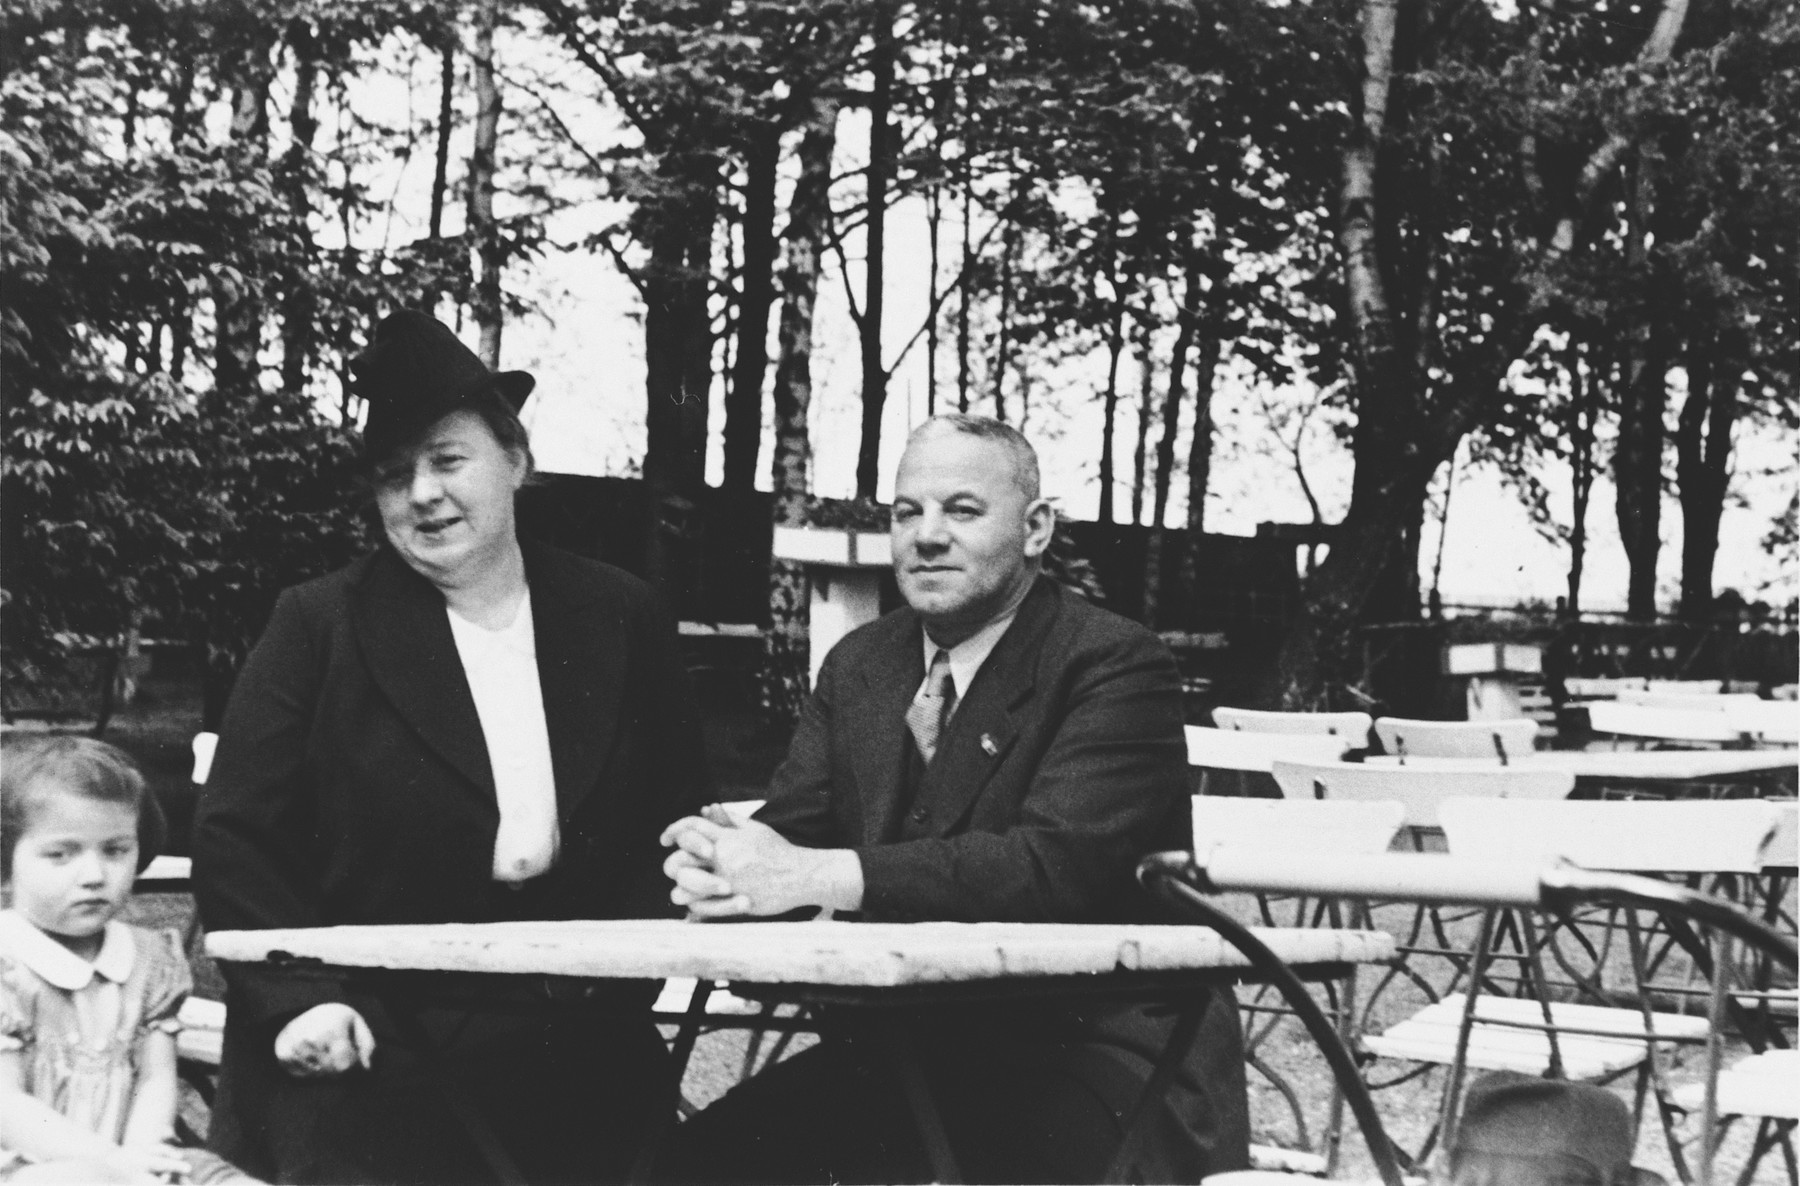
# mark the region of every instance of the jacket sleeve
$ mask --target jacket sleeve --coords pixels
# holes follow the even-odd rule
[[[766,804],[756,813],[756,819],[774,828],[790,841],[808,847],[831,847],[846,844],[833,814],[832,757],[833,702],[840,675],[842,648],[832,650],[822,665],[817,686],[807,699],[787,754],[771,779]]]
[[[1145,631],[1112,631],[1080,648],[1065,662],[1059,689],[1046,703],[1042,745],[1014,817],[996,829],[991,821],[956,835],[908,840],[858,849],[865,880],[864,909],[872,917],[905,920],[1113,922],[1145,913],[1135,878],[1135,864],[1146,852],[1182,845],[1187,789],[1178,673],[1165,645]],[[1008,760],[1034,761],[1023,736]]]
[[[207,931],[320,926],[313,790],[305,750],[327,663],[324,639],[316,637],[298,592],[290,589],[280,596],[269,624],[239,676],[226,709],[213,765],[198,802],[193,829],[194,883],[201,917]],[[316,1005],[345,999],[340,980],[274,974],[249,965],[225,966],[234,1017],[247,1009],[257,1022],[279,1023]]]

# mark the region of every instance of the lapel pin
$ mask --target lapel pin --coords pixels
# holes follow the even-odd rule
[[[990,757],[997,756],[999,750],[997,744],[991,733],[983,733],[980,740],[980,745],[983,751]]]

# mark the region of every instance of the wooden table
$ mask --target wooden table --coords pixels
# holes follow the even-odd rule
[[[414,1007],[384,989],[400,978],[416,986],[421,972],[578,981],[696,977],[702,985],[729,980],[733,992],[756,999],[886,1010],[898,1036],[930,1015],[913,1007],[1037,996],[1110,996],[1182,1000],[1203,986],[1229,984],[1249,976],[1249,961],[1209,927],[1144,925],[779,922],[709,925],[667,920],[606,920],[565,922],[344,927],[212,933],[206,949],[218,961],[282,965],[303,976],[310,969],[366,980],[393,1009]],[[1301,975],[1314,979],[1341,977],[1355,964],[1391,959],[1395,942],[1384,932],[1266,928],[1256,934]],[[959,1174],[907,1040],[892,1042],[894,1061],[940,1181],[956,1181]],[[696,993],[676,1048],[683,1055],[704,1016],[704,993]],[[503,1180],[513,1171],[496,1142],[475,1135]],[[646,1169],[666,1130],[650,1134],[638,1170]],[[1185,1042],[1161,1055],[1171,1065],[1185,1053]]]

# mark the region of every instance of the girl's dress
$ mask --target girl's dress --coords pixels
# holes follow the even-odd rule
[[[176,931],[153,931],[110,920],[98,956],[91,962],[79,957],[13,910],[0,911],[0,1051],[16,1052],[22,1062],[25,1091],[69,1119],[117,1144],[123,1138],[145,1039],[154,1032],[178,1033],[180,1008],[193,986]],[[230,1164],[203,1150],[182,1150],[193,1169],[187,1180],[194,1182],[246,1181]],[[0,1181],[28,1163],[23,1156],[0,1148]]]

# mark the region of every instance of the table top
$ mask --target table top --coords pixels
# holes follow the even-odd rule
[[[1765,749],[1761,750],[1621,750],[1543,751],[1514,758],[1511,763],[1516,768],[1567,770],[1582,778],[1690,780],[1793,768],[1800,764],[1800,755],[1793,749]],[[1464,769],[1474,766],[1494,767],[1498,763],[1490,759],[1408,757],[1403,764],[1420,769]],[[1396,765],[1400,760],[1390,755],[1370,755],[1365,761],[1370,764]]]
[[[1196,926],[992,923],[858,923],[833,921],[702,924],[671,920],[585,920],[556,922],[368,926],[216,932],[205,937],[208,953],[218,960],[242,962],[309,960],[345,968],[647,979],[681,976],[749,983],[884,987],[1123,972],[1159,973],[1249,966],[1243,956],[1211,928]],[[1379,962],[1393,957],[1395,941],[1384,932],[1301,928],[1254,928],[1255,933],[1290,965]]]

